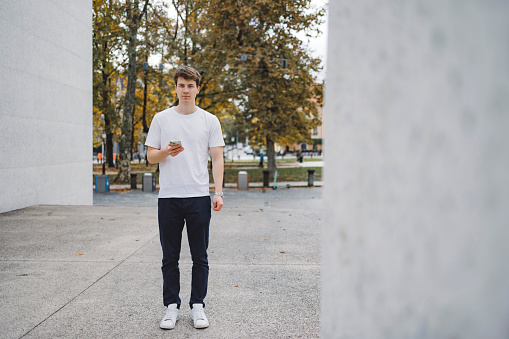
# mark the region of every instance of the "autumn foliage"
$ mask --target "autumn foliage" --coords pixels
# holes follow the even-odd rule
[[[322,85],[317,83],[315,76],[321,68],[321,61],[312,57],[304,44],[297,36],[297,32],[304,32],[310,36],[317,35],[317,26],[325,13],[325,8],[313,8],[310,0],[296,0],[280,1],[258,0],[243,1],[235,0],[174,0],[170,1],[140,0],[94,0],[94,139],[96,145],[101,143],[100,134],[107,133],[107,142],[122,140],[122,151],[127,157],[121,165],[119,181],[127,181],[129,173],[128,162],[134,145],[143,141],[154,114],[176,103],[172,75],[176,68],[186,64],[192,66],[202,73],[201,91],[197,98],[197,105],[214,114],[235,128],[238,136],[248,138],[253,145],[266,145],[270,171],[275,169],[274,144],[288,145],[294,142],[310,140],[309,131],[321,123],[318,116],[317,104],[322,102]],[[106,159],[111,159],[111,153],[107,152]]]

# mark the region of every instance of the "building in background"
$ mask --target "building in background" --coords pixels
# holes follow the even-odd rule
[[[323,116],[322,114],[323,110],[323,105],[319,104],[316,99],[313,98],[312,101],[317,102],[318,117],[322,122],[320,125],[313,129],[309,129],[309,134],[312,142],[300,141],[291,145],[281,145],[277,144],[275,148],[276,152],[282,153],[287,152],[297,152],[299,151],[313,153],[317,153],[321,154],[323,151],[323,133],[322,135]]]

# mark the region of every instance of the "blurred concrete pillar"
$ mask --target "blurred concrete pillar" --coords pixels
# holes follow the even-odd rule
[[[330,1],[329,40],[324,123],[327,164],[325,179],[326,220],[323,239],[322,306],[322,338],[509,338],[509,103],[509,2],[500,0],[484,1],[377,1],[366,1]]]

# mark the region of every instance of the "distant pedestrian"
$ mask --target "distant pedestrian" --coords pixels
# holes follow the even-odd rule
[[[262,168],[264,167],[264,154],[262,153],[261,152],[260,159],[259,167]]]
[[[215,116],[194,105],[199,89],[201,75],[194,68],[186,66],[178,69],[174,75],[175,89],[178,99],[178,105],[157,113],[152,120],[145,144],[148,148],[147,158],[150,163],[158,163],[160,167],[160,187],[158,203],[158,215],[160,239],[163,255],[162,263],[163,285],[163,301],[167,311],[159,326],[164,329],[173,329],[179,317],[181,301],[179,296],[180,286],[179,260],[183,227],[186,225],[188,240],[193,263],[191,288],[190,305],[195,328],[207,328],[209,323],[204,311],[204,301],[207,291],[209,268],[207,254],[209,239],[209,227],[211,216],[211,200],[209,192],[208,159],[209,151],[213,163],[212,170],[215,186],[215,194],[212,202],[214,211],[220,211],[223,205],[222,185],[224,164],[223,155],[224,142],[219,121]]]

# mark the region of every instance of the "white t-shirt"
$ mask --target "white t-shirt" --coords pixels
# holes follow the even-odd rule
[[[194,113],[187,115],[180,114],[172,107],[156,114],[153,119],[144,145],[159,149],[165,147],[172,141],[180,140],[185,150],[175,157],[169,156],[160,162],[160,172],[159,181],[160,187],[159,198],[177,198],[209,196],[208,156],[210,147],[225,146],[220,125],[217,117],[199,108]]]

